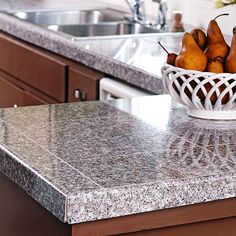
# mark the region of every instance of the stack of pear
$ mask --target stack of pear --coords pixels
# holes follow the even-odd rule
[[[229,47],[225,41],[224,37],[219,26],[218,25],[216,21],[217,18],[224,15],[229,15],[227,14],[221,14],[210,21],[208,26],[207,33],[207,45],[205,50],[205,54],[206,54],[209,60],[213,60],[218,57],[224,58],[222,59],[225,60],[229,53],[230,48]]]
[[[175,60],[175,66],[188,70],[207,71],[207,72],[220,73],[228,72],[231,73],[236,73],[236,27],[234,28],[231,49],[227,44],[222,33],[220,28],[216,20],[219,17],[223,15],[229,15],[227,14],[221,14],[209,22],[207,30],[207,36],[203,31],[199,29],[194,29],[189,33],[185,33],[182,42],[182,46],[181,50],[179,54]],[[215,92],[211,95],[210,99],[213,105],[215,104],[218,98],[217,93]],[[197,94],[200,99],[204,104],[205,96],[203,92],[200,88]],[[208,93],[212,88],[212,84],[206,80],[204,87]],[[227,88],[227,84],[222,84],[218,87],[218,91],[221,93]],[[222,104],[228,103],[229,99],[229,92],[221,100]],[[191,92],[186,87],[185,93],[190,99],[192,95]],[[192,88],[196,88],[197,84],[193,79],[190,83]],[[177,78],[180,85],[184,83],[181,78]],[[216,78],[213,82],[220,83],[220,79]],[[177,93],[178,91],[175,85],[173,86]]]
[[[207,57],[197,44],[195,40],[191,34],[187,32],[184,35],[182,42],[182,47],[180,52],[175,61],[175,66],[183,68],[189,70],[193,70],[204,71],[206,67],[207,63]]]
[[[233,35],[231,44],[231,48],[229,54],[226,59],[225,64],[225,72],[232,73],[236,73],[236,25],[233,30]]]

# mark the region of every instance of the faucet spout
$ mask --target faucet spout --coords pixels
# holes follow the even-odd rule
[[[125,0],[131,11],[132,15],[132,20],[135,21],[143,21],[145,20],[144,5],[144,0]]]

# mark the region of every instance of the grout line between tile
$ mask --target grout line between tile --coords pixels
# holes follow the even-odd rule
[[[28,169],[35,174],[35,175],[39,177],[49,185],[56,189],[59,192],[64,196],[66,197],[66,194],[64,193],[53,184],[51,183],[44,177],[39,173],[37,172],[30,166],[19,158],[17,156],[11,149],[10,152],[8,147],[7,149],[4,145],[0,144],[0,149],[6,153],[22,165]],[[70,193],[67,190],[62,187],[63,186],[57,185],[59,186],[67,192]]]
[[[93,180],[87,176],[82,172],[78,170],[72,166],[68,163],[64,161],[64,160],[57,156],[53,153],[48,150],[44,147],[39,144],[35,141],[29,137],[27,136],[23,133],[18,132],[14,126],[12,125],[7,124],[5,121],[1,120],[3,122],[12,128],[13,128],[14,131],[19,134],[23,136],[27,139],[31,141],[41,148],[45,151],[49,153],[53,156],[58,159],[66,165],[70,167],[70,168],[74,170],[87,179],[93,183],[97,186],[101,188],[105,188],[104,187],[97,183]]]

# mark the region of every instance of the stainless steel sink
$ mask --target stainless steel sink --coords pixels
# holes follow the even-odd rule
[[[154,33],[158,33],[158,30],[153,28],[142,25],[138,23],[122,22],[111,22],[109,23],[88,24],[80,25],[54,25],[48,26],[49,29],[71,35],[75,37],[86,37],[103,36],[122,35],[133,34]]]
[[[83,10],[65,10],[37,11],[18,11],[8,12],[8,14],[12,15],[20,19],[49,29],[63,34],[72,39],[77,38],[84,37],[107,36],[128,35],[132,35],[150,33],[160,33],[160,30],[139,23],[131,22],[127,21],[125,17],[127,13],[120,11],[112,9],[107,8],[105,9]]]
[[[23,11],[9,12],[9,14],[13,15],[23,20],[36,24],[45,26],[54,25],[74,25],[92,23],[94,24],[102,22],[111,22],[120,21],[124,19],[124,12],[111,9],[107,8],[108,9],[88,10],[68,10],[38,11]]]

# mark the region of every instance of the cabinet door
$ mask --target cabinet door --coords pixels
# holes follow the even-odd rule
[[[59,58],[55,55],[51,53],[24,42],[16,39],[3,33],[0,33],[0,69],[5,72],[34,88],[39,90],[49,96],[61,102],[65,102],[66,81],[67,77],[68,66]]]
[[[99,96],[99,80],[104,76],[99,72],[97,72],[91,69],[80,66],[79,69],[71,68],[69,70],[68,92],[68,102],[89,101],[91,101],[98,100]]]
[[[14,84],[8,81],[2,77],[0,77],[0,108],[11,107],[16,106],[14,105],[19,106],[36,105],[47,104],[46,101],[43,100],[37,97],[21,88]]]
[[[0,78],[0,108],[9,107],[13,107],[14,105],[21,106],[23,105],[23,98],[24,90],[7,81],[1,77]]]
[[[23,100],[23,105],[26,106],[39,105],[48,104],[47,102],[31,93],[27,91],[24,91]]]

